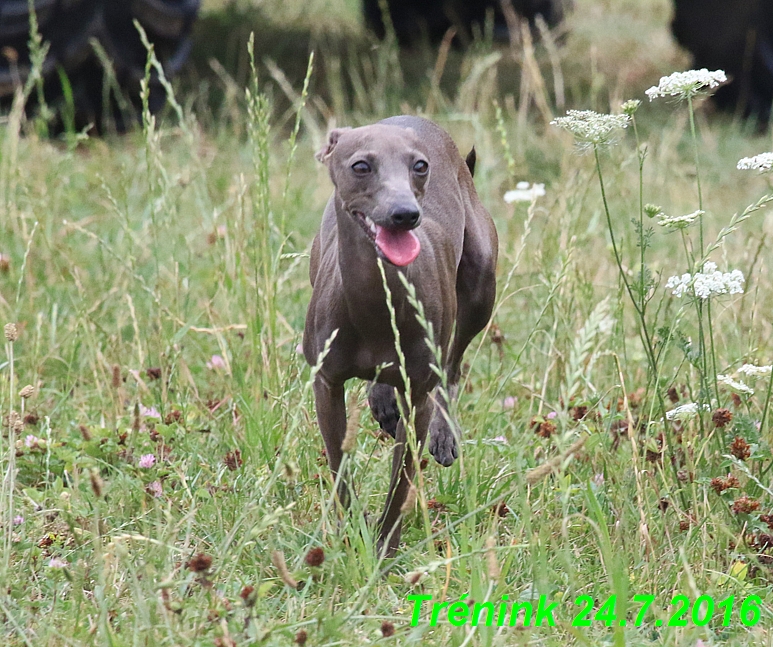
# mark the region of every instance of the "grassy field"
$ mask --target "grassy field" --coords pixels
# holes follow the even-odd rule
[[[368,45],[358,26],[357,2],[263,3],[258,8],[285,27],[297,27],[316,53],[307,93],[302,74],[283,74],[301,61],[261,54],[256,78],[250,72],[245,23],[222,48],[232,58],[212,65],[200,55],[193,91],[179,92],[163,117],[124,137],[40,139],[35,123],[12,112],[0,124],[0,328],[7,323],[0,362],[0,528],[0,641],[5,645],[193,646],[414,644],[451,645],[773,645],[773,511],[770,378],[740,375],[741,365],[772,363],[771,212],[764,207],[741,216],[771,190],[770,176],[735,169],[740,158],[771,150],[771,137],[714,112],[703,99],[696,100],[693,139],[688,103],[645,98],[644,90],[690,62],[670,41],[666,0],[579,0],[562,36],[547,46],[476,44],[465,53],[451,52],[446,70],[428,49],[401,55],[390,44]],[[351,516],[338,513],[314,412],[309,369],[297,351],[309,296],[308,249],[332,185],[313,155],[330,126],[366,124],[396,112],[425,114],[450,130],[462,151],[477,146],[476,188],[500,230],[499,296],[492,325],[470,348],[458,413],[464,432],[460,459],[448,470],[429,460],[419,477],[416,510],[406,515],[401,553],[386,562],[376,554],[372,522],[384,504],[392,447],[371,419],[362,384],[352,382],[348,398],[361,430],[350,460],[357,497]],[[555,605],[555,627],[453,626],[444,611],[433,627],[426,602],[414,627],[412,594],[466,604],[503,600]],[[605,210],[593,150],[580,154],[570,135],[548,123],[569,107],[617,113],[625,99],[642,99],[635,122],[598,154],[609,212]],[[704,258],[745,276],[744,293],[700,299],[673,296],[667,278],[701,270]],[[650,202],[672,217],[704,209],[702,225],[674,231],[643,213]],[[545,184],[544,197],[506,204],[502,196],[522,181]],[[589,626],[572,626],[581,595],[594,602]],[[664,421],[666,411],[696,402],[698,414]],[[691,609],[700,595],[713,597],[713,619],[700,627],[708,602]],[[223,2],[211,1],[204,19],[219,24]],[[690,603],[683,617],[672,599],[680,594]],[[746,382],[753,395],[715,376]],[[655,598],[638,623],[643,597]]]

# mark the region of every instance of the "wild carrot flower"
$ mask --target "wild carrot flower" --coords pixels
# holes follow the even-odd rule
[[[657,222],[661,226],[674,230],[687,228],[696,222],[705,212],[702,210],[696,210],[695,212],[681,216],[669,217],[661,213],[663,218]]]
[[[708,261],[703,265],[703,272],[699,272],[693,275],[686,273],[681,276],[671,276],[666,283],[666,289],[671,289],[674,296],[680,297],[686,294],[692,294],[701,299],[706,299],[723,294],[735,294],[744,293],[743,284],[745,280],[743,274],[739,269],[724,273],[717,271],[715,263]]]
[[[754,390],[744,383],[733,379],[729,376],[718,373],[717,378],[718,382],[726,386],[736,392],[750,396],[754,394]]]
[[[535,183],[531,186],[529,182],[523,181],[516,184],[516,189],[508,191],[503,196],[504,201],[509,204],[515,202],[533,202],[536,198],[546,196],[545,185],[541,183]]]
[[[636,112],[641,104],[641,100],[633,99],[624,102],[621,106],[621,111],[625,114],[631,116]]]
[[[666,413],[666,419],[670,421],[675,420],[685,420],[696,416],[699,411],[699,405],[696,403],[688,403],[677,407],[667,412]],[[702,409],[707,411],[711,409],[708,404],[704,404]]]
[[[565,117],[559,117],[550,122],[553,125],[568,131],[575,137],[578,147],[584,149],[599,146],[609,145],[613,143],[613,136],[616,131],[627,128],[632,118],[626,114],[615,115],[603,114],[588,110],[568,110]]]
[[[149,469],[155,464],[156,460],[155,456],[152,454],[146,454],[142,455],[139,461],[139,467],[145,469]]]
[[[661,78],[657,86],[650,87],[645,93],[651,101],[656,98],[661,97],[674,96],[680,99],[686,99],[694,96],[707,87],[712,89],[727,81],[726,73],[722,70],[710,71],[704,68],[699,70],[690,70],[682,72],[676,72]]]
[[[758,170],[761,172],[769,171],[773,166],[773,152],[765,152],[752,157],[746,157],[740,160],[737,164],[737,169],[742,170]]]
[[[738,369],[738,372],[744,374],[750,378],[755,378],[769,376],[773,370],[773,366],[769,365],[763,366],[758,366],[750,364],[745,364]]]

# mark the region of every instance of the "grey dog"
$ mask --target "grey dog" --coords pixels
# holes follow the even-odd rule
[[[448,466],[458,457],[457,428],[448,413],[448,401],[439,391],[440,378],[432,368],[434,360],[424,327],[419,323],[398,275],[401,271],[414,287],[441,353],[450,396],[455,398],[463,353],[473,338],[489,323],[494,303],[498,238],[494,223],[478,198],[472,179],[476,157],[473,148],[465,163],[451,137],[431,120],[399,115],[365,127],[334,129],[316,158],[327,165],[335,190],[328,203],[311,249],[310,278],[313,289],[304,331],[303,352],[310,365],[316,365],[329,339],[333,339],[314,381],[317,416],[332,473],[337,476],[342,460],[342,442],[347,431],[344,383],[353,377],[374,381],[367,396],[375,418],[396,441],[386,506],[379,522],[379,548],[393,556],[400,542],[401,511],[414,476],[414,463],[397,403],[398,396],[406,412],[406,401],[390,315],[377,258],[382,258],[411,390],[416,438],[420,452],[429,430],[429,451],[441,465]],[[339,478],[338,497],[345,506],[350,496],[345,479]]]

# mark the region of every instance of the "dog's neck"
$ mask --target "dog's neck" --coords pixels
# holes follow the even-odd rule
[[[336,210],[338,247],[337,260],[344,292],[350,315],[355,325],[363,324],[371,327],[384,325],[391,330],[382,276],[378,264],[378,256],[373,244],[352,216],[346,210],[341,201],[336,198]],[[394,308],[399,322],[407,304],[406,292],[397,274],[398,270],[388,262],[382,261]]]

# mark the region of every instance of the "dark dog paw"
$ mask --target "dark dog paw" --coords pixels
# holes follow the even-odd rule
[[[387,433],[394,439],[396,435],[396,430],[400,415],[394,388],[386,384],[372,383],[368,392],[368,400],[371,411],[374,418],[379,424],[382,430]]]
[[[458,456],[458,446],[456,437],[453,430],[445,418],[442,413],[436,412],[430,425],[429,432],[430,436],[429,447],[429,451],[438,463],[445,467],[450,466]]]

